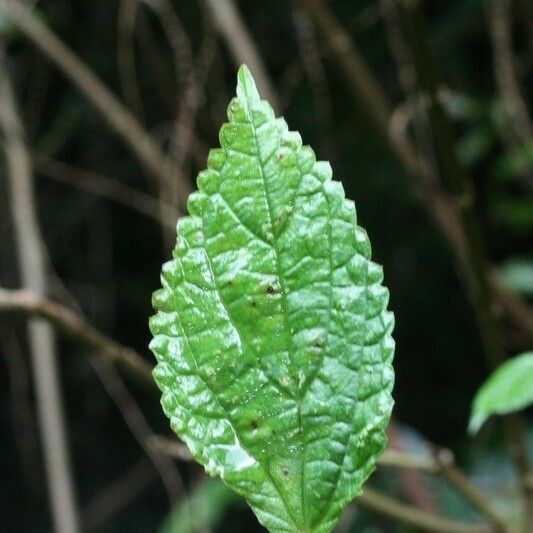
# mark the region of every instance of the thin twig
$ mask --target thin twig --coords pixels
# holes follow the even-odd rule
[[[504,532],[508,530],[507,523],[494,510],[483,494],[471,483],[463,472],[456,466],[453,454],[450,450],[435,447],[433,456],[422,457],[391,449],[387,449],[378,460],[378,465],[406,469],[412,469],[429,474],[442,476],[446,480],[487,519],[494,527],[496,531]]]
[[[119,6],[117,21],[117,60],[123,97],[129,107],[136,115],[139,120],[143,121],[144,112],[140,90],[136,72],[135,49],[135,44],[134,33],[138,4],[137,0],[121,0]]]
[[[302,64],[308,78],[313,95],[315,111],[315,118],[318,122],[319,139],[324,152],[333,163],[336,158],[336,149],[333,141],[332,114],[331,96],[329,91],[325,68],[321,56],[320,47],[315,28],[307,12],[298,3],[293,2],[292,16]]]
[[[441,188],[437,187],[430,166],[415,149],[406,136],[394,134],[392,127],[393,112],[392,107],[380,85],[372,74],[361,53],[352,43],[349,35],[336,20],[325,4],[320,0],[301,0],[307,9],[317,29],[324,39],[325,45],[349,84],[349,88],[365,114],[369,123],[381,138],[390,140],[385,145],[402,167],[422,205],[447,237],[466,270],[468,265],[464,264],[464,238],[461,226],[455,214],[452,200]]]
[[[489,533],[494,530],[487,524],[472,524],[446,519],[400,503],[380,493],[369,488],[365,488],[362,494],[358,496],[355,502],[369,509],[394,520],[427,531],[447,533]]]
[[[472,272],[470,288],[474,309],[478,316],[479,328],[489,362],[493,367],[504,361],[503,344],[497,333],[498,326],[493,321],[491,296],[487,276],[487,256],[475,207],[474,187],[470,178],[464,171],[459,162],[453,146],[453,133],[439,97],[439,88],[436,70],[429,53],[423,25],[416,9],[416,1],[404,1],[404,12],[406,24],[406,32],[410,38],[414,61],[420,86],[427,101],[427,110],[435,142],[441,174],[449,183],[455,197],[456,209],[459,213],[461,227],[465,236],[466,258]]]
[[[533,132],[533,128],[524,98],[521,93],[514,64],[514,59],[512,47],[512,30],[511,9],[512,5],[509,0],[491,0],[489,14],[489,22],[494,62],[494,74],[507,116],[508,126],[515,131],[520,140],[525,143],[530,142]]]
[[[193,53],[190,40],[172,4],[169,0],[136,0],[150,7],[157,16],[159,20],[167,41],[172,51],[175,75],[177,87],[176,94],[175,113],[175,117],[170,139],[170,146],[169,153],[173,161],[177,161],[176,157],[178,140],[181,136],[181,130],[179,118],[181,110],[183,106],[182,101],[187,100],[187,90],[193,76]],[[178,191],[169,189],[170,195],[177,196]],[[175,203],[174,199],[169,203]],[[183,166],[178,165],[180,169]]]
[[[87,532],[98,530],[127,505],[157,480],[157,475],[152,465],[148,459],[144,456],[123,474],[112,482],[88,502],[82,512],[84,530]]]
[[[0,313],[22,313],[29,316],[38,316],[46,319],[67,335],[81,342],[86,346],[100,355],[111,363],[115,363],[127,370],[148,385],[153,385],[153,380],[151,374],[152,367],[133,349],[122,345],[99,331],[73,311],[52,301],[39,297],[27,290],[9,290],[0,288]]]
[[[179,169],[165,156],[149,134],[142,127],[137,120],[119,101],[102,82],[77,55],[37,18],[33,16],[31,11],[20,2],[16,0],[0,0],[0,8],[35,45],[48,56],[83,94],[89,99],[111,126],[129,145],[138,158],[159,180],[159,187],[163,194],[169,183],[178,182],[180,194],[180,205],[184,206],[189,189],[188,181]]]
[[[430,513],[437,514],[440,508],[435,491],[435,485],[430,483],[427,477],[422,470],[402,468],[397,474],[398,479],[400,494],[404,496],[406,501],[423,510]],[[385,453],[389,451],[396,452],[405,453],[405,443],[406,439],[405,430],[393,417],[390,421],[386,431],[389,445],[388,449]],[[426,459],[430,454],[428,445],[424,443],[422,448],[417,455],[420,459]]]
[[[509,530],[508,523],[494,511],[485,497],[468,479],[460,469],[456,466],[453,455],[449,450],[441,449],[436,451],[434,455],[436,465],[438,468],[438,473],[445,479],[479,511],[488,518],[488,519],[494,526],[497,531],[505,532]]]
[[[247,64],[253,74],[261,93],[271,104],[276,110],[278,105],[278,99],[272,83],[264,65],[260,54],[233,0],[207,0],[207,4],[210,8],[212,12],[214,22],[221,35],[226,42],[236,65],[243,63]]]
[[[49,178],[72,186],[102,197],[127,207],[152,219],[169,228],[174,229],[177,221],[174,209],[168,204],[159,201],[151,195],[140,191],[115,180],[81,169],[39,153],[33,152],[32,157],[34,165],[37,172]]]
[[[175,141],[172,145],[176,148],[173,155],[178,166],[184,168],[188,156],[191,151],[195,138],[194,132],[197,113],[202,103],[202,94],[210,70],[216,55],[216,42],[210,18],[207,13],[204,13],[205,28],[201,44],[194,61],[194,65],[186,84],[182,101],[175,120],[174,131]]]
[[[193,460],[192,456],[186,445],[175,439],[166,437],[159,435],[153,435],[145,442],[148,446],[178,460],[187,462]]]
[[[72,477],[57,358],[55,334],[48,322],[32,319],[28,325],[29,348],[32,361],[38,416],[51,508],[55,530],[61,533],[74,533],[80,530],[74,485]],[[42,240],[36,215],[31,163],[23,138],[22,126],[16,108],[11,82],[6,71],[5,62],[0,56],[0,128],[3,132],[14,234],[19,259],[21,282],[40,296],[44,295],[47,289]]]
[[[438,474],[440,469],[439,466],[432,457],[421,456],[417,456],[394,449],[389,448],[379,457],[377,462],[380,466],[404,469],[412,469],[429,474]]]
[[[380,0],[380,7],[390,52],[395,62],[399,84],[404,94],[407,104],[406,108],[409,112],[407,119],[412,119],[414,134],[417,143],[423,155],[425,162],[425,170],[428,174],[428,178],[436,184],[438,180],[438,175],[435,151],[431,130],[423,104],[424,100],[418,87],[416,70],[411,52],[408,47],[402,32],[398,4],[398,0]],[[400,132],[405,137],[398,142],[408,142],[406,127]],[[410,121],[408,120],[406,126]]]
[[[178,86],[178,96],[181,96],[191,73],[193,68],[193,53],[190,40],[170,0],[136,0],[143,3],[151,8],[157,16],[159,20],[167,41],[172,51],[176,78],[176,82]]]
[[[136,37],[138,39],[139,53],[139,64],[144,67],[142,74],[145,79],[144,83],[148,85],[151,93],[160,98],[166,113],[171,116],[175,113],[176,105],[176,97],[175,82],[172,70],[168,68],[168,62],[165,55],[161,49],[162,44],[158,31],[148,18],[145,10],[139,9],[137,14]],[[137,4],[140,0],[134,0]]]
[[[115,369],[95,354],[90,357],[90,362],[101,381],[106,391],[116,405],[128,427],[157,470],[166,489],[170,507],[173,506],[184,489],[182,480],[175,466],[168,456],[147,445],[147,441],[154,436],[153,432],[144,415],[138,405]]]

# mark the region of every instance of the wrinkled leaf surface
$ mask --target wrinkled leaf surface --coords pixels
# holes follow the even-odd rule
[[[153,375],[162,392],[162,405],[176,434],[187,443],[194,457],[213,475],[219,475],[226,484],[245,497],[261,523],[274,532],[330,532],[345,505],[359,493],[386,441],[384,432],[392,407],[393,315],[387,311],[388,292],[382,285],[382,268],[370,261],[370,245],[365,231],[357,225],[354,203],[345,199],[341,183],[332,180],[330,163],[315,160],[314,152],[260,99],[249,70],[243,66],[238,73],[237,97],[229,104],[228,121],[220,130],[220,148],[210,151],[206,170],[198,174],[198,191],[189,196],[189,216],[179,219],[174,259],[162,267],[162,288],[153,295],[157,313],[150,322],[154,337],[150,347],[159,361]]]

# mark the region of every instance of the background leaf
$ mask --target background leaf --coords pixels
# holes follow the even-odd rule
[[[507,285],[509,287],[515,291],[526,296],[533,296],[533,260],[528,258],[511,258],[499,268],[503,279]]]
[[[227,508],[239,500],[239,496],[229,489],[221,481],[207,479],[199,484],[190,495],[180,501],[171,512],[159,529],[159,533],[189,533],[192,531],[199,531],[216,527],[221,520]]]
[[[469,426],[469,433],[476,433],[488,417],[493,414],[503,414],[520,410],[526,407],[533,402],[533,352],[526,352],[501,365],[488,379],[479,390],[474,400]]]
[[[303,145],[298,133],[290,132],[284,119],[276,119],[270,106],[260,99],[248,68],[239,69],[237,95],[228,108],[229,123],[223,125],[219,134],[222,148],[210,151],[207,169],[198,176],[199,192],[191,194],[188,205],[191,216],[180,218],[174,260],[163,266],[162,288],[154,294],[154,306],[160,311],[150,322],[154,337],[151,347],[159,362],[153,374],[163,393],[162,404],[175,432],[187,443],[194,457],[213,475],[218,475],[231,487],[245,497],[261,522],[272,531],[330,531],[344,506],[359,493],[386,441],[384,432],[392,407],[393,315],[386,311],[388,292],[382,285],[382,268],[370,261],[370,245],[365,231],[356,224],[355,205],[345,199],[341,184],[332,180],[330,163],[316,161],[313,150]]]

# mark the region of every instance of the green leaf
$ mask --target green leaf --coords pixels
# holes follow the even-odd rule
[[[533,296],[533,259],[520,258],[516,257],[508,260],[499,268],[500,273],[506,285],[513,290],[525,296],[529,297]]]
[[[159,533],[189,533],[199,531],[210,530],[216,527],[222,519],[226,510],[241,498],[219,481],[208,479],[200,483],[194,490],[191,495],[181,499],[171,512],[159,529]]]
[[[226,484],[245,497],[261,523],[272,532],[330,532],[345,505],[360,492],[386,442],[384,432],[392,407],[393,315],[386,311],[389,291],[381,286],[382,268],[370,261],[370,245],[365,231],[357,225],[354,203],[346,200],[340,182],[332,181],[330,164],[316,161],[313,149],[302,145],[299,133],[289,131],[285,121],[276,117],[267,102],[261,101],[250,73],[244,65],[238,72],[237,96],[228,107],[229,121],[220,130],[221,149],[210,150],[207,170],[200,172],[197,182],[200,190],[190,195],[188,205],[190,216],[179,219],[174,259],[162,266],[162,288],[154,294],[153,302],[158,311],[150,323],[154,338],[150,346],[159,362],[153,374],[162,392],[162,405],[174,431],[187,443],[193,455],[211,475],[219,475]]]
[[[485,383],[481,386],[474,399],[468,431],[472,434],[476,433],[488,417],[494,414],[505,414],[523,409],[533,402],[533,352],[527,352],[517,356],[503,364],[491,374]]]

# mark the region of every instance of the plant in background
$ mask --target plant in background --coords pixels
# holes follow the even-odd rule
[[[382,285],[382,268],[370,260],[370,245],[365,231],[357,225],[354,203],[345,199],[341,183],[331,180],[331,165],[316,160],[312,149],[302,145],[299,133],[289,131],[285,120],[276,117],[268,103],[260,99],[250,72],[244,65],[238,72],[237,96],[228,107],[229,121],[220,130],[221,148],[210,151],[207,169],[198,174],[198,190],[188,200],[189,216],[180,218],[174,259],[162,266],[162,288],[153,295],[157,313],[149,322],[154,336],[150,346],[159,362],[153,374],[162,392],[162,405],[176,434],[187,443],[195,459],[204,465],[207,473],[220,476],[227,485],[245,497],[261,523],[271,531],[326,532],[332,529],[345,505],[360,492],[387,440],[384,433],[392,408],[393,315],[387,311],[388,291]]]
[[[503,364],[493,372],[480,388],[475,397],[468,429],[471,434],[476,433],[481,427],[488,417],[494,414],[506,414],[519,411],[529,406],[533,401],[533,352],[527,352],[517,356]]]

